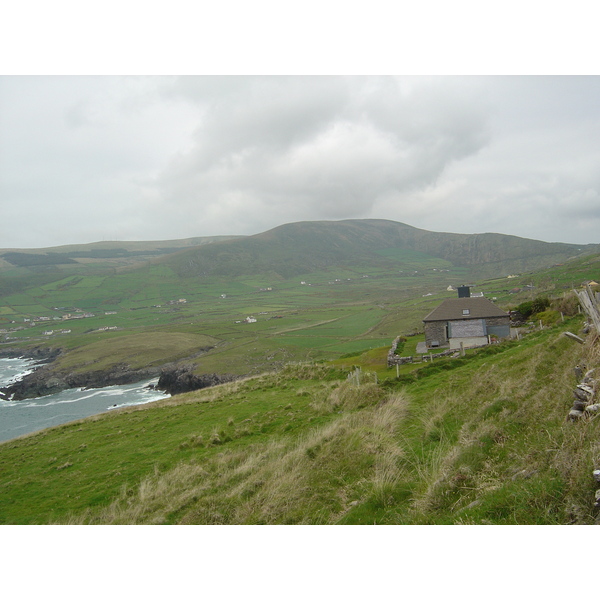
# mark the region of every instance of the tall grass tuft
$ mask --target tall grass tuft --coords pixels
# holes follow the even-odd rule
[[[181,523],[332,523],[348,513],[350,502],[361,503],[371,502],[385,509],[396,501],[395,492],[404,475],[402,458],[404,453],[395,436],[407,414],[407,399],[399,394],[395,394],[386,401],[361,412],[346,412],[331,423],[312,429],[295,440],[274,440],[265,444],[253,445],[243,450],[223,451],[201,464],[182,464],[163,473],[156,472],[142,481],[134,492],[126,491],[106,509],[93,515],[87,512],[81,522],[98,523],[168,523],[174,521]]]

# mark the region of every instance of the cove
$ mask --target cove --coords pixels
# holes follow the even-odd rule
[[[169,397],[166,393],[148,388],[149,384],[155,383],[157,379],[129,384],[90,389],[68,389],[52,395],[18,401],[10,401],[0,400],[0,442],[9,440],[19,436],[105,412],[112,409],[143,404]],[[0,359],[0,387],[18,379],[35,367],[35,362],[27,359]]]

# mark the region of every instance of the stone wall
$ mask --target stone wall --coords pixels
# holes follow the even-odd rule
[[[448,342],[446,335],[446,329],[447,321],[434,321],[432,322],[428,322],[424,324],[425,336],[427,347],[431,347],[431,343],[434,341],[438,342],[440,346],[445,346]]]
[[[482,337],[472,337],[452,338],[450,341],[450,348],[453,350],[460,350],[461,346],[465,349],[485,346],[488,345],[488,339],[487,335]]]
[[[401,336],[398,336],[393,342],[387,357],[387,364],[388,368],[393,366],[413,363],[416,362],[423,362],[430,361],[434,359],[459,354],[454,350],[447,350],[443,352],[432,354],[427,354],[415,356],[399,356],[395,354],[399,341]]]

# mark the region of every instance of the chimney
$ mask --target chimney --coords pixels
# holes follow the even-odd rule
[[[470,296],[470,286],[462,285],[464,286],[458,286],[457,288],[458,294],[458,298],[469,298]]]

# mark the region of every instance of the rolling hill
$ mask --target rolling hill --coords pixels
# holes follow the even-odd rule
[[[33,268],[38,271],[48,267],[99,266],[106,265],[144,268],[143,264],[150,260],[171,267],[182,277],[235,277],[265,273],[270,273],[284,279],[318,271],[351,267],[392,267],[406,259],[416,257],[441,259],[457,266],[468,267],[480,276],[489,274],[502,275],[547,267],[581,255],[600,251],[600,245],[551,243],[495,233],[463,234],[432,232],[389,220],[369,219],[363,220],[301,222],[286,224],[256,235],[200,237],[178,240],[138,242],[107,242],[36,249],[0,249],[0,271],[18,267]]]
[[[226,373],[241,375],[256,373],[296,360],[334,357],[389,344],[399,334],[419,332],[422,317],[450,293],[447,287],[489,279],[483,289],[503,307],[529,298],[534,271],[551,268],[536,284],[536,292],[548,289],[558,295],[587,279],[599,278],[598,262],[590,262],[600,246],[550,243],[497,234],[469,235],[431,232],[387,220],[330,221],[290,223],[256,235],[229,239],[207,238],[159,242],[108,242],[79,246],[1,252],[8,260],[0,271],[0,350],[16,347],[61,349],[67,362],[69,354],[88,347],[90,362],[98,351],[110,356],[113,363],[131,363],[131,356],[145,352],[152,345],[158,365],[179,359],[163,341],[177,335],[208,336],[214,340],[213,349],[193,364],[197,374]],[[525,289],[521,296],[509,292],[515,285]],[[507,274],[525,273],[522,278],[508,280]],[[250,314],[256,319],[250,324],[243,324]]]
[[[269,272],[274,273],[284,279],[319,271],[349,267],[376,267],[401,265],[404,259],[419,252],[423,258],[436,258],[448,261],[456,266],[468,267],[480,277],[491,274],[500,275],[546,267],[588,253],[600,251],[600,245],[578,245],[559,243],[550,243],[494,233],[476,234],[437,233],[415,228],[405,224],[386,220],[348,220],[333,222],[302,222],[283,225],[260,234],[185,250],[164,258],[163,263],[171,266],[183,277],[232,277]]]
[[[12,248],[0,249],[0,271],[17,267],[43,267],[52,265],[81,264],[89,264],[95,262],[109,262],[120,261],[114,264],[134,264],[144,262],[154,257],[175,252],[183,248],[196,247],[212,243],[235,238],[240,236],[210,236],[208,237],[198,237],[176,240],[152,241],[106,241],[90,243],[31,249],[24,249]]]

